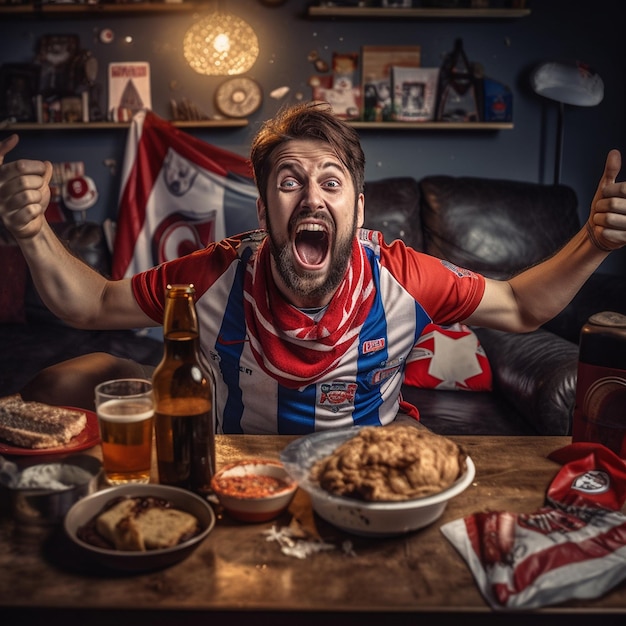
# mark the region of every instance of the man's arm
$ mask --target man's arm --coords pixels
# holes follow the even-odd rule
[[[147,327],[156,325],[139,307],[133,295],[129,280],[109,281],[68,251],[49,226],[44,214],[50,199],[49,183],[52,173],[52,165],[48,162],[21,159],[4,164],[5,156],[17,145],[18,139],[15,134],[0,143],[0,217],[19,245],[29,266],[35,285],[42,299],[53,313],[71,325],[81,328],[98,328],[102,329]]]
[[[589,219],[583,228],[561,249],[552,257],[506,281],[487,280],[484,295],[476,311],[467,319],[467,323],[515,332],[526,332],[536,329],[563,310],[611,251],[626,245],[626,183],[615,182],[621,167],[621,154],[613,149],[607,156],[604,172],[592,201]]]

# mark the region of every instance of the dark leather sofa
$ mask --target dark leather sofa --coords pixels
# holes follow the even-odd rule
[[[388,179],[366,183],[366,226],[381,230],[387,239],[401,238],[417,249],[494,278],[507,278],[553,254],[580,228],[576,195],[570,187],[483,178],[432,176],[417,181],[411,178]],[[512,334],[489,329],[473,328],[489,360],[493,376],[493,391],[472,392],[404,387],[404,398],[419,408],[422,422],[434,431],[446,434],[569,434],[575,395],[580,330],[592,313],[605,310],[624,313],[626,309],[625,278],[596,273],[565,310],[542,328],[532,333]]]
[[[418,181],[412,178],[391,178],[366,183],[366,226],[381,230],[388,241],[400,237],[415,248],[493,277],[504,278],[550,255],[580,228],[576,197],[571,188],[492,179],[431,176]],[[404,397],[419,408],[423,423],[436,432],[447,434],[568,434],[575,393],[578,352],[577,343],[581,327],[592,313],[609,309],[626,314],[626,291],[622,277],[595,275],[566,310],[541,330],[519,336],[485,329],[474,329],[486,353],[493,373],[493,392],[479,392],[420,389],[404,385]],[[160,359],[163,350],[159,340],[130,331],[85,331],[68,328],[48,312],[35,293],[18,250],[6,235],[0,238],[0,263],[9,270],[2,279],[3,300],[19,310],[0,318],[0,396],[16,392],[43,367],[71,357],[97,350],[155,365]],[[57,226],[58,234],[74,252],[106,275],[111,262],[99,226],[92,224],[66,224]]]

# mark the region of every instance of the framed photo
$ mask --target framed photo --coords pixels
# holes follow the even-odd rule
[[[362,46],[362,83],[363,105],[362,119],[366,121],[391,121],[393,117],[392,67],[421,67],[421,46]]]
[[[439,68],[423,68],[399,67],[393,66],[392,71],[393,99],[393,119],[397,121],[430,121],[434,119],[436,111],[436,101],[439,73]]]
[[[40,71],[39,66],[33,64],[19,63],[10,63],[0,66],[0,120],[13,119],[18,122],[32,122],[37,120],[36,99],[38,92]]]

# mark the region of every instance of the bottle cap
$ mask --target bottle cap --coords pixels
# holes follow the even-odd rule
[[[593,324],[601,326],[620,328],[626,328],[626,316],[616,312],[604,311],[591,315],[588,321]]]

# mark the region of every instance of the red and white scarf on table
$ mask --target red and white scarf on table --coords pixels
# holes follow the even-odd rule
[[[264,371],[286,387],[299,388],[315,381],[336,366],[341,358],[359,339],[360,330],[374,301],[374,286],[371,267],[362,246],[354,239],[351,260],[343,280],[320,320],[316,321],[284,300],[272,279],[269,243],[266,239],[258,250],[256,259],[249,265],[244,284],[245,313],[250,335],[250,345],[257,361]]]

